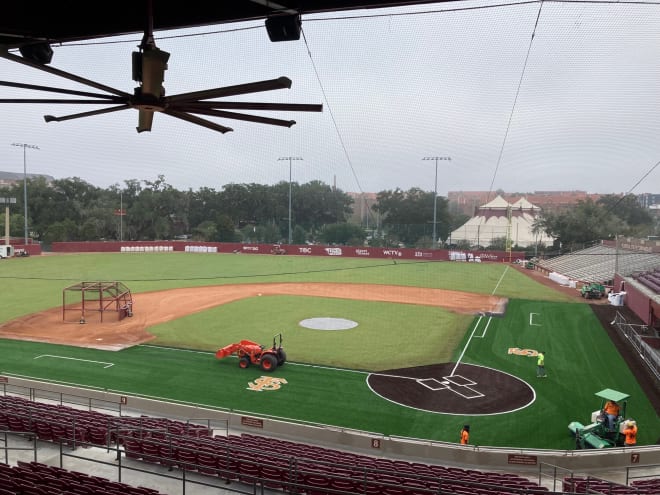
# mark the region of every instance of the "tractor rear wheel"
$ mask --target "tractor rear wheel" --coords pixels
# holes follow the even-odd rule
[[[262,357],[261,362],[261,369],[264,371],[272,371],[276,369],[278,364],[278,361],[276,356],[272,354],[267,354]]]
[[[245,356],[244,356],[239,359],[239,367],[244,369],[249,367],[250,365],[250,361],[249,357]]]
[[[278,365],[281,365],[285,363],[286,361],[286,354],[284,350],[283,349],[279,349],[278,352]]]

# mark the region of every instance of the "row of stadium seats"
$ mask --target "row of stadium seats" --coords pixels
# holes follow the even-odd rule
[[[230,482],[235,481],[276,490],[289,491],[293,484],[307,494],[324,495],[336,490],[352,493],[403,495],[429,495],[433,493],[482,495],[549,494],[548,490],[522,477],[492,473],[371,458],[354,454],[326,456],[323,460],[290,450],[282,452],[277,448],[275,439],[271,445],[266,437],[262,445],[256,437],[254,445],[246,445],[245,439],[241,437],[178,441],[172,438],[168,441],[126,439],[124,445],[126,456],[132,459],[216,477]],[[317,446],[318,452],[326,450]]]
[[[610,246],[597,245],[588,248],[552,258],[539,261],[538,266],[549,272],[557,272],[573,280],[579,280],[585,282],[602,282],[611,279],[615,262],[618,262],[618,273],[625,274],[631,274],[637,272],[651,270],[657,267],[658,259],[657,254],[651,253],[642,253],[624,250],[618,250]]]
[[[609,481],[592,477],[570,476],[563,479],[563,490],[581,494],[610,495],[658,495],[660,492],[660,479],[647,480],[634,482],[630,486],[613,483]]]
[[[631,483],[632,486],[640,490],[646,490],[646,492],[639,492],[641,493],[656,494],[660,494],[660,477],[656,477],[656,478],[640,480],[636,480]]]
[[[649,289],[656,294],[660,294],[660,269],[655,269],[655,270],[634,275],[634,278],[640,283],[645,286]]]
[[[440,492],[459,495],[508,495],[551,494],[547,489],[519,475],[388,459],[252,434],[232,435],[214,435],[210,427],[166,418],[121,416],[34,401],[12,396],[0,396],[0,430],[34,433],[41,440],[67,443],[74,447],[95,445],[122,448],[128,459],[194,472],[230,481],[237,481],[271,489],[288,490],[293,484],[302,486],[301,491],[308,495],[327,494],[329,489],[357,493],[381,493],[393,495],[422,495]]]
[[[120,417],[95,411],[84,410],[52,404],[33,401],[14,396],[0,396],[0,430],[34,433],[40,440],[63,443],[75,446],[76,443],[89,443],[105,446],[116,443],[118,436],[135,436],[139,438],[169,434],[196,437],[212,435],[212,431],[207,426],[170,419],[142,416],[138,417],[124,416]]]
[[[88,475],[84,473],[64,469],[36,462],[26,462],[18,461],[18,465],[13,467],[0,462],[0,495],[65,495],[69,494],[78,495],[90,495],[94,494],[113,495],[160,495],[159,491],[143,487],[135,487],[124,483],[116,482],[101,477]]]

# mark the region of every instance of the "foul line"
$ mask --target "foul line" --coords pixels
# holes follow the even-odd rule
[[[453,376],[463,357],[468,348],[471,341],[479,324],[483,317],[484,316],[480,316],[475,325],[471,333],[469,338],[464,347],[455,365],[450,374],[450,376]]]
[[[494,295],[499,286],[503,279],[509,268],[508,264],[505,268],[505,269],[497,283],[491,294],[492,295]]]
[[[91,360],[76,358],[45,354],[47,355],[40,355],[35,357],[34,360],[46,357],[57,359],[63,359],[87,362],[105,365],[103,368],[108,368],[114,366],[114,363],[103,362],[99,361]]]
[[[475,325],[468,340],[465,345],[454,367],[451,372],[450,376],[453,376],[461,362],[464,355],[467,350],[472,339],[475,335],[476,330],[484,315],[480,315],[480,316]],[[502,282],[509,268],[508,264],[504,270],[491,294],[494,295]],[[484,338],[487,330],[492,319],[490,315],[485,328],[481,335],[480,335],[475,338]]]

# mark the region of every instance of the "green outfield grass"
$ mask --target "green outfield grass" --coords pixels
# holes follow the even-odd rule
[[[0,307],[0,321],[61,305],[63,288],[76,282],[101,280],[122,281],[135,293],[181,287],[262,282],[353,282],[441,288],[489,294],[496,288],[496,295],[513,298],[525,297],[538,300],[569,301],[566,296],[534,282],[514,270],[507,270],[507,276],[500,281],[505,265],[484,263],[417,262],[347,258],[226,254],[176,253],[116,253],[68,255],[47,255],[5,260],[0,265],[0,281],[12,290],[4,291],[3,303]]]
[[[483,445],[569,449],[574,446],[567,427],[574,419],[586,424],[599,403],[594,393],[606,387],[630,393],[629,413],[640,425],[639,444],[654,443],[660,434],[659,418],[587,304],[571,302],[565,295],[541,285],[504,264],[422,263],[378,260],[170,253],[124,253],[31,257],[0,262],[0,275],[7,290],[0,311],[0,321],[59,305],[63,287],[82,280],[119,280],[135,292],[189,286],[279,281],[377,283],[456,289],[511,298],[504,318],[492,318],[484,336],[482,328],[472,329],[477,320],[430,307],[307,297],[273,296],[245,299],[148,329],[158,337],[149,345],[113,352],[0,339],[3,358],[0,371],[98,388],[290,419],[334,425],[387,434],[456,442],[459,429],[466,421],[472,425],[471,443]],[[495,368],[529,382],[537,394],[534,403],[518,412],[474,417],[430,413],[396,405],[373,394],[366,385],[367,370],[380,370],[458,360],[464,348],[463,362]],[[216,359],[213,354],[217,348],[244,338],[269,343],[281,331],[290,361],[273,374],[287,381],[278,391],[255,393],[247,385],[263,374],[258,368],[238,369],[236,358]],[[314,316],[335,316],[358,321],[356,329],[341,331],[318,331],[301,328],[296,322]],[[511,347],[547,351],[548,379],[535,379],[535,359],[507,353]]]

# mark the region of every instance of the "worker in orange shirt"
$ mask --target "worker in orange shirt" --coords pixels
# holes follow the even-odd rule
[[[608,400],[604,406],[603,411],[606,415],[608,424],[607,425],[609,430],[613,431],[615,428],[615,421],[619,415],[620,407],[616,401],[612,400]]]
[[[461,430],[460,437],[460,443],[463,444],[468,444],[469,442],[469,438],[470,426],[468,425],[464,425],[463,429]]]
[[[625,439],[624,446],[636,446],[636,438],[638,430],[635,420],[627,420],[625,423],[625,427],[622,433],[625,435]]]

